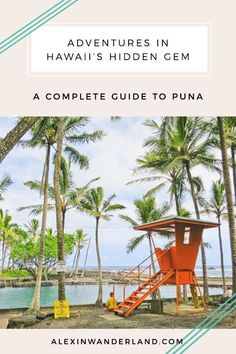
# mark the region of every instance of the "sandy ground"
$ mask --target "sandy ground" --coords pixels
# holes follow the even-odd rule
[[[78,306],[77,308],[73,308],[71,312],[71,318],[67,319],[54,319],[53,316],[50,316],[32,326],[26,328],[39,329],[43,329],[48,328],[52,329],[61,328],[73,329],[78,328],[90,328],[99,329],[106,328],[110,329],[139,328],[143,329],[158,328],[193,328],[203,320],[213,309],[208,309],[207,312],[202,310],[195,310],[191,307],[185,311],[181,310],[179,315],[169,312],[162,315],[152,314],[150,312],[147,308],[140,308],[136,310],[127,318],[123,318],[112,313],[105,312],[103,308],[98,308],[94,306]],[[217,328],[236,328],[236,311],[217,325]],[[14,315],[12,313],[10,317],[14,317]]]

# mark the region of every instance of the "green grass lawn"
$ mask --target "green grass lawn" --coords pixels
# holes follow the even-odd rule
[[[12,278],[16,277],[17,278],[22,277],[26,277],[31,275],[27,272],[29,271],[23,270],[4,270],[0,275],[0,279],[9,278],[13,277]]]

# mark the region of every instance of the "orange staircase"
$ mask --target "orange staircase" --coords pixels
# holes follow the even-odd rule
[[[169,248],[165,250],[161,254],[157,256],[156,252],[149,256],[131,270],[123,275],[113,286],[113,291],[115,294],[115,286],[118,284],[124,284],[123,289],[123,300],[114,310],[115,314],[126,317],[146,299],[150,295],[154,292],[174,274],[174,270],[163,271],[161,270],[157,271],[156,268],[159,264],[160,259],[169,251]],[[128,286],[138,284],[137,289],[131,293],[128,297],[126,295]]]
[[[162,271],[158,271],[157,273],[153,275],[145,281],[122,302],[114,309],[115,314],[125,317],[129,316],[130,313],[136,308],[149,296],[154,292],[174,274],[176,272],[172,269],[167,272],[168,273],[163,273]]]

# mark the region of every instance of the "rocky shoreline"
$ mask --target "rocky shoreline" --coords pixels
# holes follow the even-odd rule
[[[66,275],[66,285],[94,285],[98,284],[98,273],[95,269],[94,271],[86,271],[82,277],[80,272],[76,277],[70,277],[68,272]],[[35,287],[35,280],[31,277],[23,277],[21,278],[6,278],[0,279],[0,288],[9,287],[17,287],[15,288],[24,287]],[[107,271],[103,271],[103,284],[108,285],[117,282],[123,285],[124,281],[119,282],[119,281],[125,274],[125,272],[118,271],[116,272]],[[208,283],[210,287],[222,287],[222,279],[217,277],[208,277]],[[47,286],[57,286],[57,280],[55,275],[52,276],[48,276],[48,279],[42,281],[42,286],[46,287]],[[226,277],[226,283],[227,287],[232,285],[232,280],[230,277]],[[201,286],[203,282],[202,277],[198,277],[199,283]],[[147,277],[144,276],[141,280],[145,281]]]

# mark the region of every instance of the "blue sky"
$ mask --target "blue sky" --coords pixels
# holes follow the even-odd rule
[[[142,155],[145,151],[143,144],[145,138],[151,134],[150,128],[144,126],[143,123],[147,117],[135,117],[123,118],[118,122],[111,122],[110,117],[92,117],[86,129],[88,131],[101,128],[106,134],[102,141],[92,144],[79,146],[80,152],[87,155],[90,161],[90,169],[82,172],[78,167],[73,166],[73,174],[76,183],[79,187],[95,176],[101,179],[93,186],[100,185],[104,187],[106,196],[116,193],[116,201],[126,206],[126,210],[121,212],[135,218],[133,200],[140,198],[152,187],[153,183],[146,184],[126,185],[126,183],[134,178],[133,173],[136,158]],[[31,216],[26,212],[18,212],[17,207],[40,203],[40,198],[38,193],[31,191],[22,184],[27,180],[41,179],[44,157],[44,149],[33,150],[16,147],[1,164],[0,178],[6,173],[11,175],[14,183],[9,189],[5,196],[5,201],[0,203],[0,207],[9,210],[15,222],[22,224],[27,223]],[[128,240],[132,237],[140,234],[134,231],[123,221],[116,214],[110,222],[102,221],[100,229],[100,245],[103,266],[115,265],[120,266],[127,265],[135,265],[148,255],[148,245],[146,240],[131,254],[127,254],[126,249]],[[70,211],[67,216],[66,225],[66,232],[72,232],[81,227],[91,238],[91,246],[88,259],[88,265],[96,266],[96,257],[94,241],[94,219],[75,211]],[[204,232],[204,241],[209,242],[213,248],[206,250],[208,265],[219,265],[218,235],[216,230],[210,230]],[[208,196],[211,184],[217,176],[202,168],[195,168],[193,174],[202,176],[206,191],[206,196]],[[228,226],[225,220],[222,225],[222,232],[226,266],[231,264],[229,241]],[[4,136],[16,123],[16,117],[0,117],[0,137]],[[168,192],[164,189],[156,195],[157,203],[159,205],[168,200]],[[190,196],[186,195],[183,207],[193,211],[192,202]],[[55,219],[54,212],[49,212],[48,227],[55,228]],[[163,246],[163,240],[156,239],[158,244]],[[81,260],[82,265],[85,252],[83,250]],[[72,257],[68,258],[68,264],[72,263]],[[214,216],[204,218],[215,220]],[[175,214],[174,208],[169,214]],[[198,265],[202,264],[199,256]],[[161,118],[153,117],[158,120]],[[52,173],[50,179],[52,180]]]

